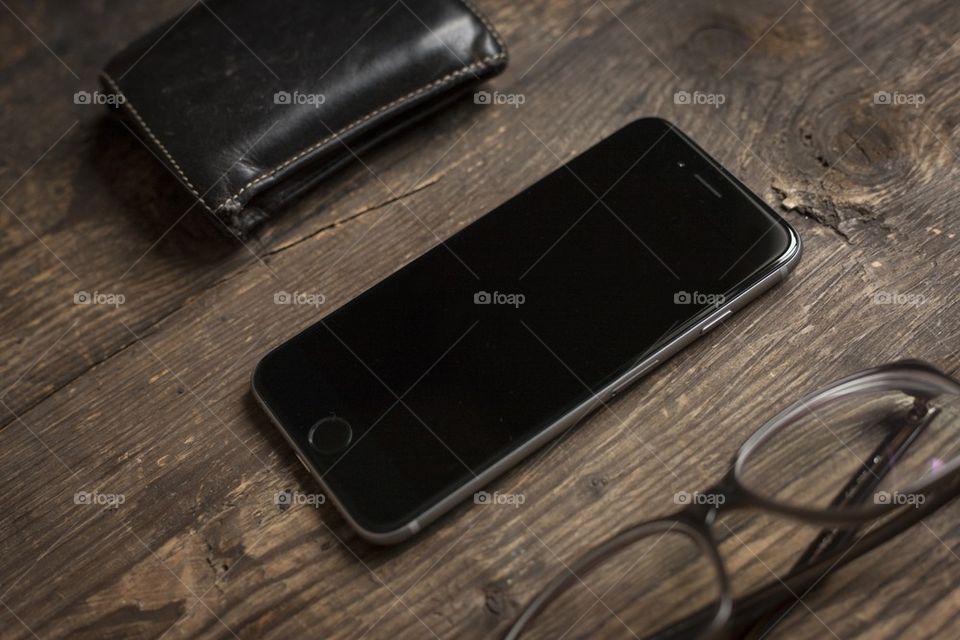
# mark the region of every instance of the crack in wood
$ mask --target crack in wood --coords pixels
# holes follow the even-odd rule
[[[365,215],[390,205],[428,188],[440,181],[442,174],[441,174],[402,193],[377,204],[367,207],[345,217],[323,226],[303,236],[268,251],[262,257],[271,256],[281,253],[326,232],[336,229]]]

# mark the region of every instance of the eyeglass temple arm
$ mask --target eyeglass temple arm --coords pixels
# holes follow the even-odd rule
[[[918,397],[901,427],[892,431],[874,451],[833,500],[830,507],[834,509],[862,503],[872,495],[889,472],[931,421],[936,413],[928,411],[927,398]],[[814,564],[821,558],[845,548],[855,541],[859,527],[823,529],[795,563],[788,575],[793,575]],[[783,605],[765,614],[743,632],[745,640],[764,637],[787,615],[789,605]]]
[[[798,594],[804,594],[819,584],[825,574],[842,567],[866,554],[899,535],[956,498],[960,492],[960,473],[954,473],[947,481],[922,507],[901,512],[894,518],[863,534],[850,545],[850,549],[838,557],[832,554],[796,573],[786,576],[737,599],[727,633],[724,638],[744,638],[747,631],[754,626],[757,612],[764,612],[796,600]],[[644,640],[688,640],[693,637],[709,623],[715,612],[712,607],[706,607],[680,621],[646,636]]]
[[[735,629],[734,637],[740,638],[757,637],[757,628],[763,634],[775,627],[783,616],[785,602],[795,599],[794,590],[787,588],[783,582],[799,579],[804,571],[832,552],[855,541],[857,528],[843,528],[823,529],[798,560],[784,579],[746,596],[740,603],[745,620],[732,622]],[[831,506],[836,507],[857,503],[869,496],[936,414],[932,412],[919,421],[908,420],[902,427],[891,432],[832,501]],[[647,637],[646,640],[678,640],[691,637],[710,618],[710,612],[705,608]],[[805,591],[817,584],[822,575],[813,575],[797,584],[800,591]],[[893,531],[888,537],[892,537],[913,524],[915,520]],[[937,509],[945,500],[928,506],[923,515]],[[755,610],[766,611],[758,618],[750,612]],[[772,608],[762,604],[773,599]],[[927,407],[924,400],[919,406]],[[832,565],[823,569],[832,569]]]

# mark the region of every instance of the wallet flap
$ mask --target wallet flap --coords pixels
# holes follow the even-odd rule
[[[187,189],[222,220],[231,220],[257,195],[312,165],[331,166],[356,153],[350,141],[364,139],[421,105],[500,71],[506,64],[506,51],[497,33],[469,2],[458,0],[405,0],[392,3],[373,0],[289,0],[281,4],[247,0],[206,0],[130,45],[107,64],[102,79],[110,90],[124,95],[123,108]]]

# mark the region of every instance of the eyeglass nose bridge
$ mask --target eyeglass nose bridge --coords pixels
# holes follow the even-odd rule
[[[713,524],[720,512],[732,509],[738,509],[751,506],[753,502],[737,480],[732,468],[722,479],[707,489],[692,495],[688,504],[678,513],[676,517],[695,527],[702,533],[709,534],[709,529]]]

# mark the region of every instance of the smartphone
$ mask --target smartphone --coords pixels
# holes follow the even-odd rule
[[[374,543],[391,544],[408,538],[573,425],[609,399],[785,277],[801,256],[801,238],[785,221],[671,123],[651,117],[627,125],[264,356],[251,376],[254,395],[343,516],[362,537]]]

